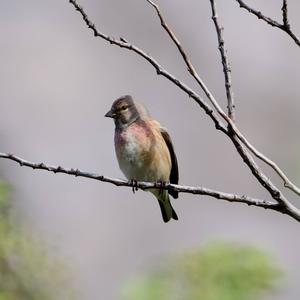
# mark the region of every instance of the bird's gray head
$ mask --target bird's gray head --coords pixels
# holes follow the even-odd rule
[[[116,127],[117,128],[125,128],[134,122],[140,119],[144,119],[148,117],[149,117],[148,111],[146,109],[143,105],[134,101],[130,95],[126,95],[121,97],[114,101],[110,110],[105,115],[105,117],[109,117],[114,119]]]

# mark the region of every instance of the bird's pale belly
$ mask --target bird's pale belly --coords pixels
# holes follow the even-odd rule
[[[144,180],[146,179],[145,168],[148,168],[145,164],[144,157],[145,153],[141,151],[140,147],[137,144],[129,142],[124,144],[122,148],[122,153],[119,162],[120,167],[125,176],[129,179],[133,179]]]
[[[159,149],[157,149],[150,138],[146,138],[146,133],[134,130],[130,130],[120,135],[116,135],[115,139],[116,147],[116,152],[120,168],[128,180],[134,179],[142,181],[149,181],[168,180],[169,173],[164,166],[164,161],[159,154]],[[169,169],[169,165],[165,167]]]

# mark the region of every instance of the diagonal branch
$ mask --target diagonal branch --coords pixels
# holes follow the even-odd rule
[[[224,28],[219,25],[218,17],[216,8],[216,4],[214,0],[210,0],[211,4],[212,12],[212,18],[215,25],[216,30],[218,39],[219,47],[218,46],[221,56],[222,63],[223,65],[223,69],[225,80],[225,85],[227,97],[228,105],[228,114],[229,118],[233,121],[235,120],[235,110],[234,97],[232,88],[231,77],[231,70],[229,61],[227,56],[227,52],[225,48],[225,42],[223,36],[223,32]]]
[[[251,156],[245,148],[240,142],[234,133],[230,133],[230,137],[236,148],[239,153],[243,159],[250,169],[252,173],[265,189],[271,194],[272,198],[278,201],[279,206],[280,206],[285,210],[286,210],[293,215],[298,216],[296,215],[300,214],[300,210],[292,204],[285,198],[277,187],[272,183],[270,179],[266,177],[267,176],[263,174],[258,166]]]
[[[257,16],[258,19],[262,19],[263,20],[270,25],[274,27],[276,27],[280,28],[282,25],[276,21],[271,18],[266,16],[259,11],[254,9],[249,6],[242,0],[235,0],[239,3],[240,7],[245,9],[252,14],[256,16]]]
[[[52,166],[42,163],[36,163],[25,160],[12,154],[2,153],[0,151],[0,158],[7,159],[15,162],[22,166],[28,167],[34,169],[57,173],[61,173],[77,177],[83,177],[108,183],[118,186],[131,187],[136,187],[145,190],[152,188],[160,188],[177,191],[181,193],[188,193],[198,195],[206,195],[214,198],[231,202],[241,203],[255,206],[277,211],[287,215],[300,222],[300,213],[289,209],[286,207],[280,204],[251,197],[246,195],[239,195],[228,193],[226,193],[201,187],[194,187],[167,183],[163,185],[158,183],[142,182],[133,183],[125,180],[112,178],[97,174],[83,171],[72,168],[66,168],[59,166]]]
[[[299,47],[300,45],[300,39],[295,35],[291,29],[288,19],[287,8],[287,0],[283,0],[282,12],[283,20],[283,24],[280,23],[276,21],[271,18],[266,16],[259,11],[252,8],[248,5],[242,0],[235,0],[239,3],[240,7],[245,9],[250,13],[256,16],[260,19],[261,19],[267,23],[272,26],[280,29],[288,34],[294,41]]]
[[[161,24],[177,47],[187,66],[189,71],[199,84],[206,95],[216,110],[223,118],[228,124],[230,128],[237,136],[246,146],[254,155],[263,161],[273,169],[282,179],[284,183],[284,186],[288,188],[300,196],[300,189],[293,183],[289,179],[276,163],[257,150],[245,137],[239,130],[233,121],[234,119],[234,107],[233,94],[231,86],[231,78],[229,64],[224,45],[224,41],[221,28],[218,23],[218,18],[217,20],[215,1],[211,1],[213,17],[215,24],[218,36],[219,46],[220,51],[222,57],[223,69],[225,76],[225,84],[227,92],[228,105],[229,113],[229,118],[220,106],[217,101],[209,90],[196,71],[194,67],[178,39],[171,29],[167,24],[157,4],[150,0],[145,0],[149,3],[154,7],[159,17]],[[230,118],[230,111],[233,118]]]
[[[229,126],[230,125],[232,130],[248,149],[257,157],[263,161],[273,169],[283,181],[284,182],[284,186],[300,196],[300,188],[295,185],[287,176],[277,164],[269,158],[255,148],[241,133],[233,122],[229,122]]]
[[[208,89],[203,81],[200,77],[183,47],[178,39],[166,22],[157,4],[150,0],[145,0],[153,6],[157,13],[160,20],[162,26],[168,34],[176,46],[182,57],[185,63],[190,74],[193,76],[215,108],[219,113],[223,111]],[[227,94],[228,104],[229,117],[234,120],[234,113],[233,94],[231,88],[231,80],[229,66],[227,58],[224,51],[224,61],[222,55],[222,62],[224,67],[225,79],[226,80],[225,85]],[[223,53],[224,49],[222,46],[222,50],[220,49]]]
[[[161,25],[165,30],[168,34],[171,39],[175,44],[183,59],[187,66],[188,70],[200,85],[202,85],[202,81],[196,71],[189,58],[178,39],[166,22],[157,4],[150,0],[146,0],[156,11],[161,23]]]
[[[113,37],[111,37],[98,30],[95,25],[89,19],[83,8],[78,4],[76,0],[69,0],[69,1],[81,15],[85,23],[93,32],[95,37],[99,37],[105,40],[111,44],[127,49],[134,52],[143,58],[151,64],[155,69],[158,75],[160,75],[166,78],[176,85],[190,97],[194,99],[200,106],[210,117],[213,121],[215,125],[216,129],[220,130],[225,133],[227,132],[226,127],[220,122],[215,114],[208,104],[193,90],[170,73],[163,69],[161,65],[152,57],[144,51],[132,44],[127,41],[126,39],[122,38],[119,40]]]
[[[167,24],[161,12],[160,11],[159,6],[152,1],[150,0],[145,0],[149,3],[154,7],[159,17],[162,26],[166,31],[178,49],[190,73],[194,78],[200,86],[211,103],[216,110],[223,118],[225,120],[228,122],[228,118],[225,112],[224,112],[219,104],[201,78],[195,69],[190,59],[187,55],[186,52],[182,46],[180,42],[169,26]]]

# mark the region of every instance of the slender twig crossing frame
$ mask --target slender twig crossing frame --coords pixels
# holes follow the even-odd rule
[[[245,195],[239,195],[228,193],[218,191],[202,187],[197,187],[178,185],[167,183],[161,185],[161,183],[141,182],[134,182],[109,177],[72,168],[67,168],[60,166],[53,166],[43,163],[36,163],[28,161],[9,153],[0,153],[0,158],[4,158],[16,162],[22,167],[28,167],[37,170],[42,170],[55,173],[53,174],[61,173],[71,175],[77,177],[82,177],[113,184],[113,185],[126,187],[137,188],[143,190],[147,190],[153,188],[172,190],[178,191],[180,193],[187,193],[197,195],[204,195],[231,202],[241,203],[249,205],[277,211],[290,216],[300,222],[300,215],[291,209],[287,209],[278,203],[268,201],[255,198]]]
[[[221,56],[222,63],[225,80],[225,85],[228,104],[228,117],[233,121],[235,121],[235,110],[234,97],[232,87],[231,70],[229,60],[226,51],[225,47],[225,43],[223,35],[223,32],[224,28],[220,26],[218,19],[216,4],[215,0],[210,0],[211,4],[212,14],[212,19],[215,25],[216,30],[218,39],[219,49]]]

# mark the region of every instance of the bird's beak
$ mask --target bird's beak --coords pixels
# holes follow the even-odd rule
[[[116,114],[111,110],[109,111],[105,114],[105,117],[114,118]]]

